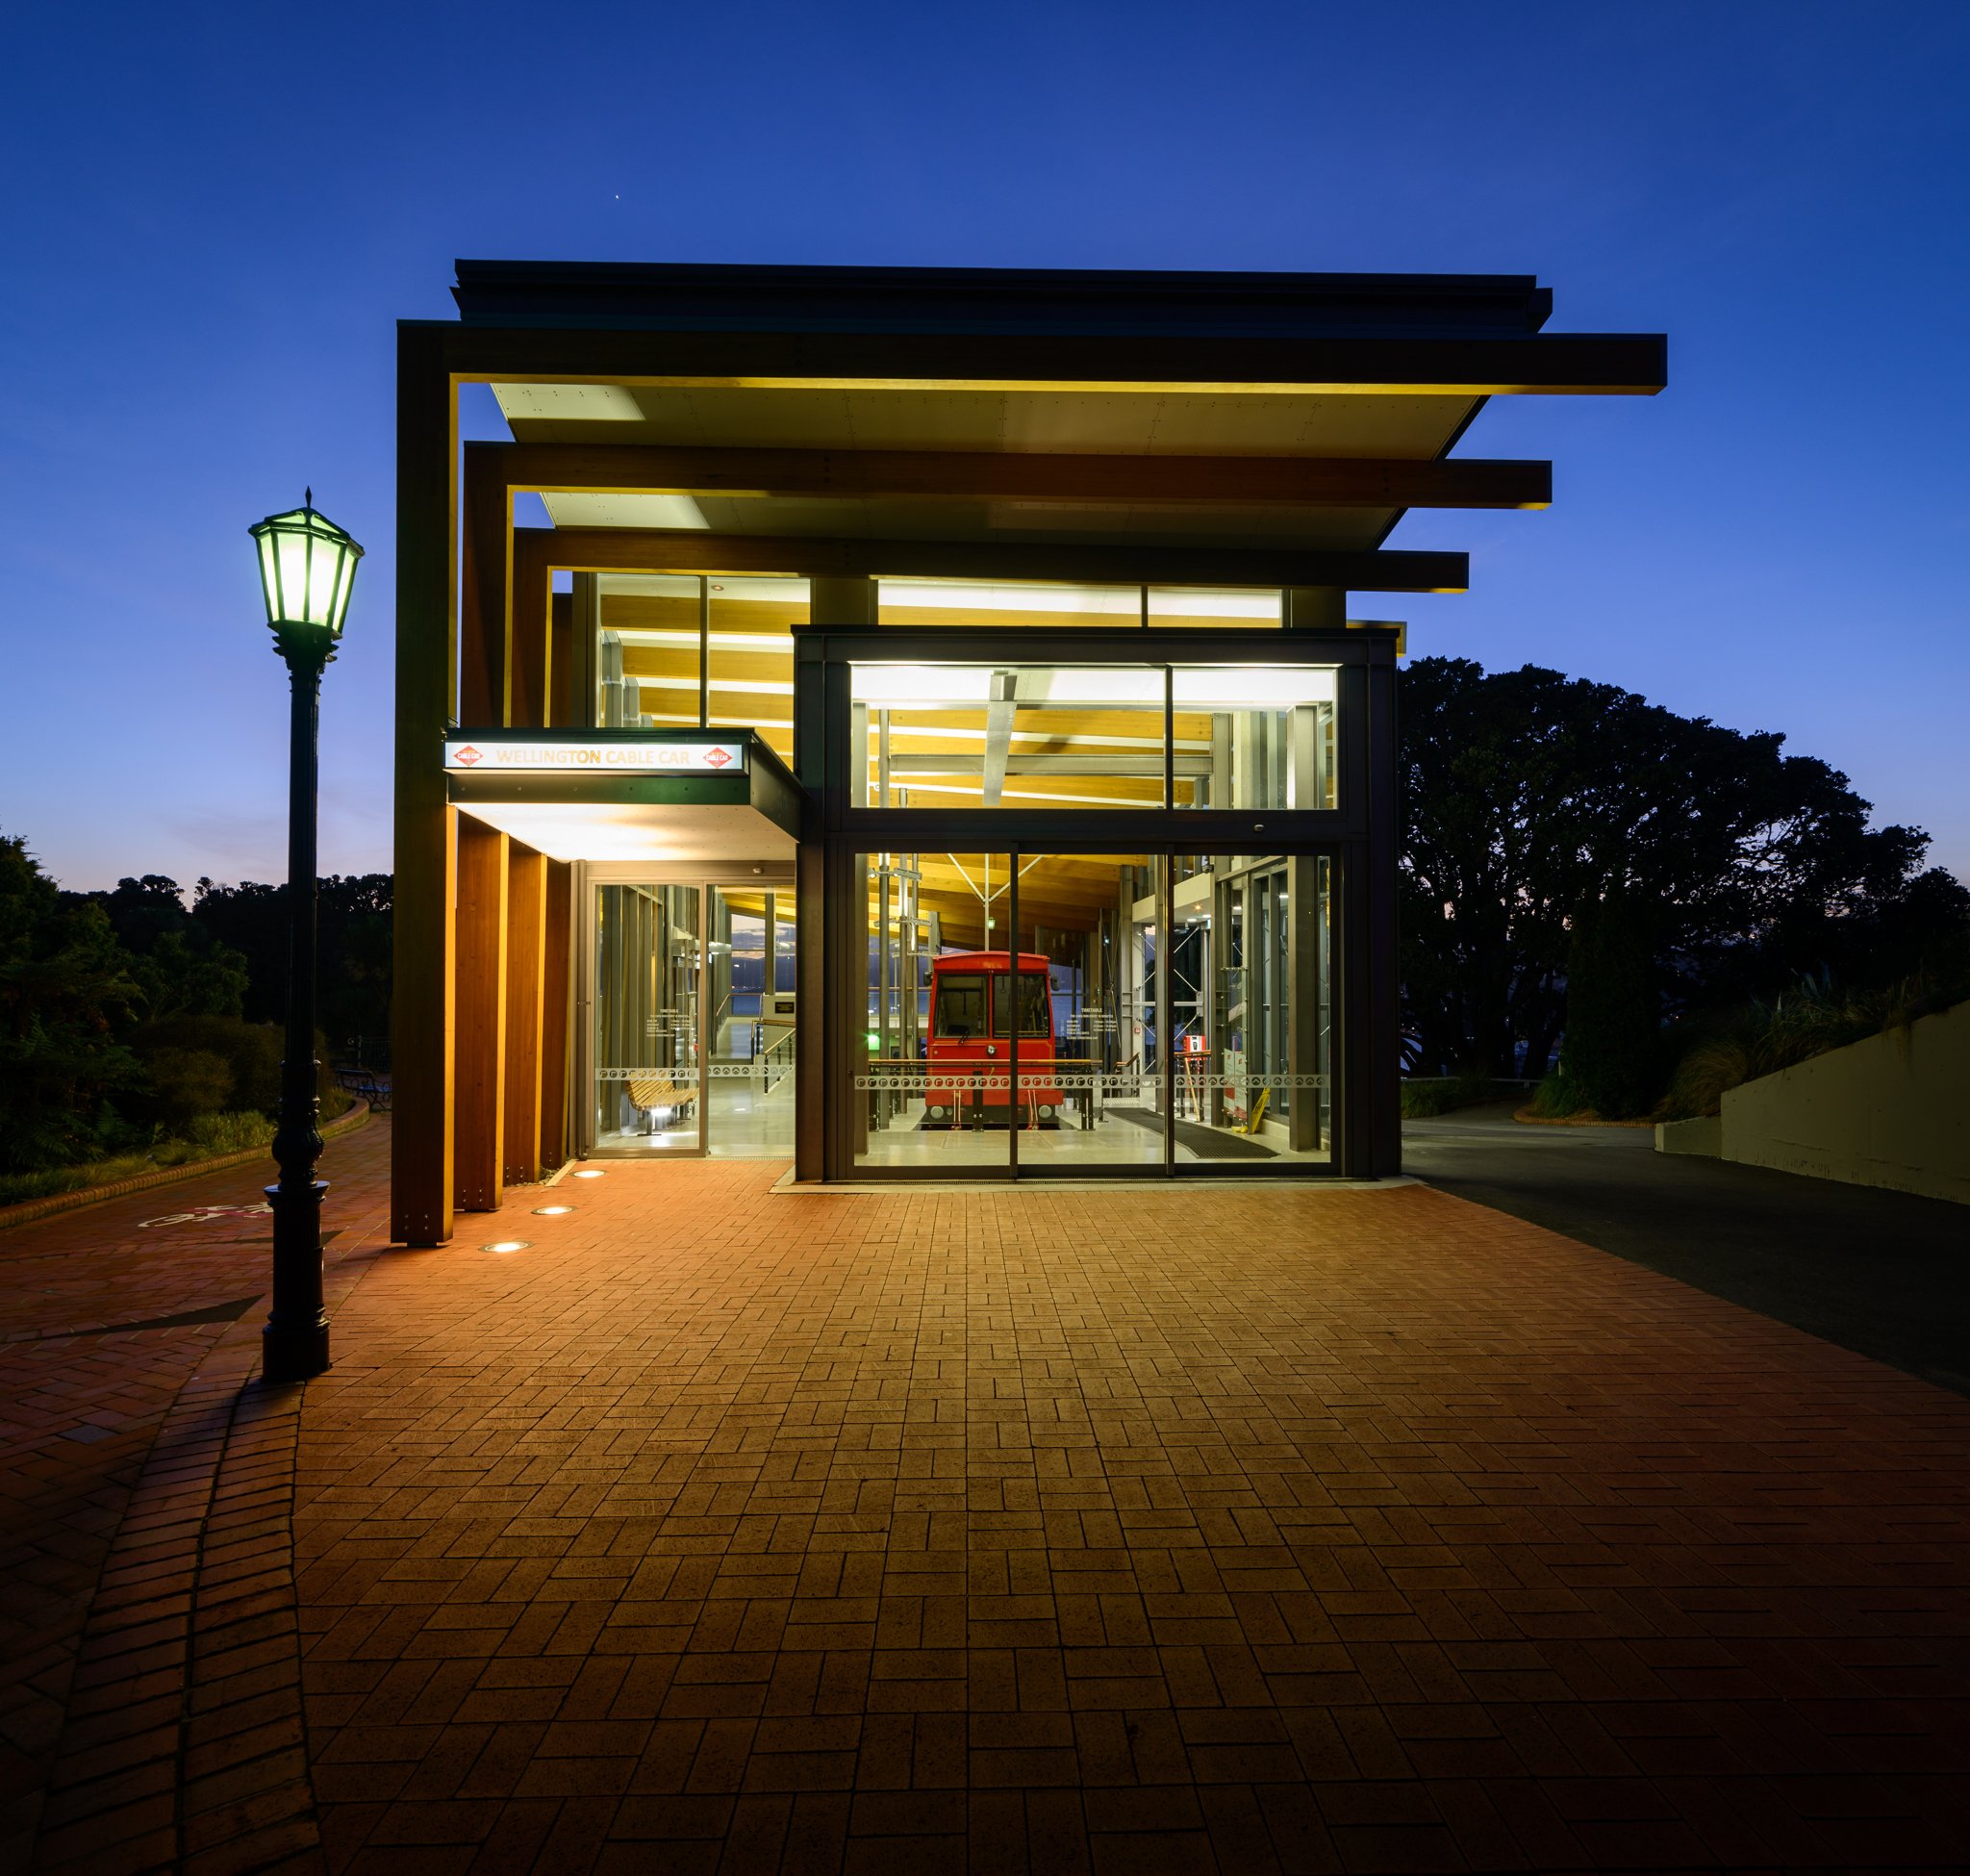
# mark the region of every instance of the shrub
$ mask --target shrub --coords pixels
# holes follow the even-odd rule
[[[1884,988],[1869,991],[1842,990],[1824,975],[1801,977],[1789,990],[1769,1003],[1755,1001],[1692,1024],[1680,1059],[1654,1117],[1662,1121],[1718,1115],[1724,1094],[1746,1081],[1788,1068],[1866,1037],[1907,1026],[1923,1016],[1948,1007],[1970,993],[1970,971],[1960,954],[1954,953]]]
[[[276,1125],[272,1119],[255,1110],[205,1113],[192,1120],[185,1131],[186,1142],[201,1153],[215,1156],[268,1146],[273,1138]]]
[[[1528,1110],[1538,1118],[1556,1120],[1581,1115],[1589,1111],[1590,1104],[1581,1089],[1561,1067],[1541,1079],[1528,1104]]]
[[[149,1089],[132,1103],[145,1119],[171,1133],[180,1133],[196,1118],[223,1109],[234,1093],[235,1076],[232,1066],[223,1055],[206,1050],[167,1047],[152,1050],[143,1058]]]
[[[1476,1075],[1452,1077],[1404,1078],[1401,1091],[1402,1112],[1404,1119],[1425,1119],[1495,1100],[1505,1099],[1521,1091],[1523,1085]]]
[[[282,1039],[280,1030],[271,1025],[250,1024],[235,1018],[211,1015],[187,1015],[144,1026],[133,1034],[131,1047],[143,1062],[165,1051],[189,1051],[219,1056],[229,1067],[233,1079],[229,1088],[203,1112],[228,1107],[272,1113],[278,1108]]]

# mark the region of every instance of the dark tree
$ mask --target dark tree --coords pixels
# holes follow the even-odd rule
[[[241,1017],[249,984],[248,959],[194,922],[176,881],[164,875],[121,878],[114,891],[63,895],[66,900],[88,900],[101,908],[132,960],[131,972],[139,991],[139,1008],[152,1024],[187,1016]]]
[[[374,1062],[376,1049],[387,1049],[391,1018],[391,878],[389,875],[325,876],[318,883],[319,1019],[331,1054],[339,1058],[358,1036]],[[249,882],[225,887],[201,878],[190,916],[199,928],[245,956],[249,979],[243,1011],[249,1021],[279,1023],[286,1014],[288,925],[286,886]]]
[[[120,1126],[110,1100],[139,1081],[139,1071],[114,1032],[140,998],[126,956],[101,906],[63,895],[17,837],[0,837],[0,1171],[22,1172],[82,1160],[116,1143]]]
[[[1573,922],[1565,985],[1565,1028],[1560,1069],[1573,1098],[1604,1119],[1629,1118],[1646,1112],[1657,1097],[1660,1019],[1656,966],[1648,912],[1618,888],[1602,900],[1579,909]]]
[[[1928,836],[1911,827],[1868,828],[1869,805],[1826,763],[1783,754],[1781,735],[1741,733],[1652,705],[1637,695],[1534,667],[1488,675],[1472,660],[1418,659],[1401,676],[1401,777],[1405,822],[1401,885],[1404,1025],[1415,1065],[1443,1072],[1542,1075],[1565,1025],[1565,976],[1574,915],[1617,892],[1648,917],[1665,1016],[1703,1002],[1767,991],[1805,970],[1855,971],[1880,955],[1884,933],[1899,928],[1902,950],[1919,951],[1929,935],[1964,921],[1965,895],[1946,873],[1919,871]]]

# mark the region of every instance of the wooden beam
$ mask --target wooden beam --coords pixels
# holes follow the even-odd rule
[[[548,726],[575,727],[573,604],[571,594],[551,594],[548,632]]]
[[[435,753],[454,708],[455,651],[456,397],[444,369],[442,333],[434,327],[400,328],[397,366],[397,465],[395,633],[395,731],[391,1230],[396,1241],[424,1248],[444,1243],[453,1230],[454,948],[452,907],[455,881],[457,811],[447,804],[445,779]]]
[[[566,862],[546,862],[543,983],[543,1011],[541,1050],[540,1162],[543,1172],[559,1167],[568,1156],[568,1112],[572,1031],[572,867]]]
[[[543,1027],[544,977],[546,857],[516,840],[508,841],[507,934],[503,1102],[502,1124],[504,1184],[531,1183],[539,1178],[542,1102]]]
[[[1191,547],[1151,541],[1128,546],[736,535],[694,530],[515,529],[516,610],[534,607],[545,616],[551,571],[764,572],[783,575],[959,578],[1122,584],[1278,587],[1331,586],[1359,591],[1458,593],[1468,588],[1468,555],[1459,552],[1340,551],[1311,549]]]
[[[459,667],[460,707],[463,721],[489,724],[508,723],[511,643],[512,490],[503,480],[497,456],[500,445],[467,444],[463,449]]]
[[[552,591],[545,596],[545,603],[521,608],[513,602],[517,597],[509,587],[508,706],[504,720],[511,727],[546,728],[550,721]],[[529,594],[530,600],[543,596]]]
[[[1035,391],[1039,393],[1487,396],[1497,394],[1654,394],[1666,385],[1666,340],[1658,334],[1508,334],[1458,337],[859,332],[682,331],[462,325],[446,328],[448,361],[462,379],[491,382],[608,382],[634,385],[746,389]]]
[[[482,455],[507,489],[547,493],[653,493],[794,498],[963,498],[1107,505],[1267,505],[1358,508],[1411,507],[1538,508],[1552,501],[1551,462],[1470,459],[1434,461],[1290,457],[1124,456],[996,452],[676,447],[642,444],[518,444],[469,445],[468,454]]]
[[[508,933],[508,837],[470,817],[459,817],[456,941],[456,1019],[455,1180],[457,1207],[470,1212],[497,1209],[502,1194],[504,1068],[507,1005],[505,978]]]

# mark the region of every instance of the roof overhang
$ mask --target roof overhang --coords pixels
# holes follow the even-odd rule
[[[1463,569],[1365,562],[1413,505],[1542,507],[1551,496],[1546,464],[1452,464],[1449,454],[1490,395],[1654,393],[1666,383],[1666,342],[1658,335],[1546,333],[1552,295],[1531,277],[655,266],[461,261],[445,355],[452,377],[492,386],[522,461],[477,471],[541,494],[558,533],[617,535],[597,560],[564,551],[553,564],[638,570],[626,535],[650,544],[642,570],[1104,579],[1105,571],[1014,571],[1035,550],[1111,547],[1142,570],[1112,576],[1175,584],[1294,584],[1391,592],[1461,590]],[[1210,565],[1263,550],[1278,564]]]
[[[750,730],[528,730],[450,731],[444,740],[447,799],[462,811],[557,860],[715,865],[725,861],[792,859],[800,830],[800,795],[794,778],[762,739]]]

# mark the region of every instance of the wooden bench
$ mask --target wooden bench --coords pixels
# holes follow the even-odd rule
[[[660,1108],[669,1108],[677,1114],[687,1112],[695,1103],[696,1093],[695,1087],[680,1087],[670,1074],[655,1070],[649,1074],[630,1076],[627,1082],[628,1099],[642,1116],[647,1117]]]

